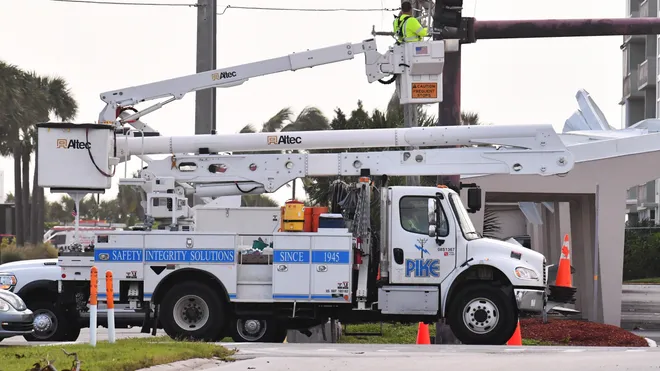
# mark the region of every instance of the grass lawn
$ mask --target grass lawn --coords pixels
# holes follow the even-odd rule
[[[660,277],[654,277],[652,278],[637,279],[635,280],[625,281],[624,284],[660,284]]]
[[[418,325],[414,324],[395,324],[383,323],[383,336],[347,336],[342,334],[339,343],[352,343],[375,344],[416,344],[417,330]],[[350,333],[356,332],[365,333],[380,333],[380,323],[368,324],[350,325],[346,326],[346,331]],[[534,340],[529,340],[523,339],[523,345],[554,345],[550,343],[546,343]],[[430,324],[429,328],[430,336],[435,336],[435,326]]]
[[[0,371],[30,371],[35,363],[40,363],[43,368],[46,364],[45,358],[48,358],[58,370],[70,369],[75,357],[66,356],[62,351],[63,348],[69,353],[76,352],[81,362],[81,369],[87,371],[131,371],[156,365],[169,363],[194,358],[218,358],[228,360],[234,352],[217,345],[199,342],[191,342],[175,341],[165,336],[161,337],[117,340],[115,344],[110,344],[106,342],[98,342],[95,348],[87,344],[42,346],[9,346],[0,348]]]

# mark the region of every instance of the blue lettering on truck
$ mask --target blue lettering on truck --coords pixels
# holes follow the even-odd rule
[[[94,260],[98,262],[143,262],[143,250],[139,249],[95,249],[94,254]]]
[[[310,263],[310,252],[307,250],[275,250],[274,255],[273,261],[276,263]]]
[[[169,263],[173,262],[188,263],[233,263],[235,260],[235,251],[232,249],[199,249],[195,250],[187,249],[147,249],[143,251],[142,249],[95,249],[95,261],[102,262],[165,262]]]
[[[188,249],[147,249],[145,252],[145,262],[173,262],[202,263],[233,263],[235,259],[235,251],[232,249],[200,249],[196,250]]]
[[[350,256],[348,251],[329,251],[312,251],[312,263],[319,264],[350,264]]]
[[[438,278],[440,275],[440,259],[406,259],[405,264],[405,277],[431,277]]]

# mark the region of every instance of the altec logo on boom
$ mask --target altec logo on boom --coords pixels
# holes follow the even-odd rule
[[[236,77],[237,75],[236,71],[224,71],[226,72],[214,73],[212,75],[212,81],[220,80],[225,79]]]
[[[289,144],[287,145],[296,144],[301,144],[302,142],[302,138],[298,136],[281,135],[279,136],[268,136],[267,139],[267,143],[268,145]]]
[[[89,142],[85,142],[75,139],[68,140],[66,139],[58,139],[57,142],[57,148],[70,149],[91,149],[91,143]]]

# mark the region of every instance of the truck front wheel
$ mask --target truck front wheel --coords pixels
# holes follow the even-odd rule
[[[275,320],[253,319],[239,319],[241,318],[232,320],[230,332],[232,339],[236,342],[253,342],[276,343],[282,343],[286,337],[287,333],[286,328],[282,328]]]
[[[508,295],[504,288],[485,284],[474,284],[464,288],[454,296],[448,312],[448,322],[455,336],[464,344],[497,345],[503,345],[511,338],[517,326],[518,314],[512,297]]]
[[[51,302],[39,301],[30,301],[27,306],[34,314],[34,332],[29,335],[23,335],[27,341],[76,341],[80,333],[80,327],[76,321],[61,307]]]
[[[160,320],[164,330],[171,338],[207,341],[212,341],[223,332],[227,319],[223,303],[217,294],[207,286],[198,283],[186,282],[176,285],[168,290],[161,303],[160,312]]]

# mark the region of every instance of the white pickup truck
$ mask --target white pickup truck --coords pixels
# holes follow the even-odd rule
[[[27,341],[75,341],[79,336],[81,329],[89,326],[88,306],[86,302],[78,302],[78,312],[67,311],[65,307],[59,304],[58,295],[58,281],[61,275],[61,269],[57,264],[58,258],[29,260],[7,263],[0,265],[0,286],[19,295],[26,303],[29,309],[33,311],[35,316],[34,323],[35,330],[32,334],[23,336]],[[281,342],[286,334],[277,324],[262,320],[237,321],[230,327],[227,335],[237,342]],[[115,308],[115,322],[117,328],[142,327],[145,319],[144,313],[129,309],[125,306],[117,304]],[[104,303],[99,303],[98,322],[99,326],[107,326],[105,307]]]
[[[29,341],[74,341],[78,338],[81,328],[88,327],[87,303],[80,305],[78,313],[71,313],[59,305],[57,283],[62,271],[57,264],[57,258],[28,260],[8,263],[0,265],[0,284],[20,296],[34,313],[34,324],[35,330],[32,334],[23,336]],[[116,308],[116,323],[118,328],[126,328],[130,326],[141,326],[144,318],[144,314],[131,310],[122,310],[122,308]],[[99,325],[106,326],[105,310],[101,309],[98,317]]]

